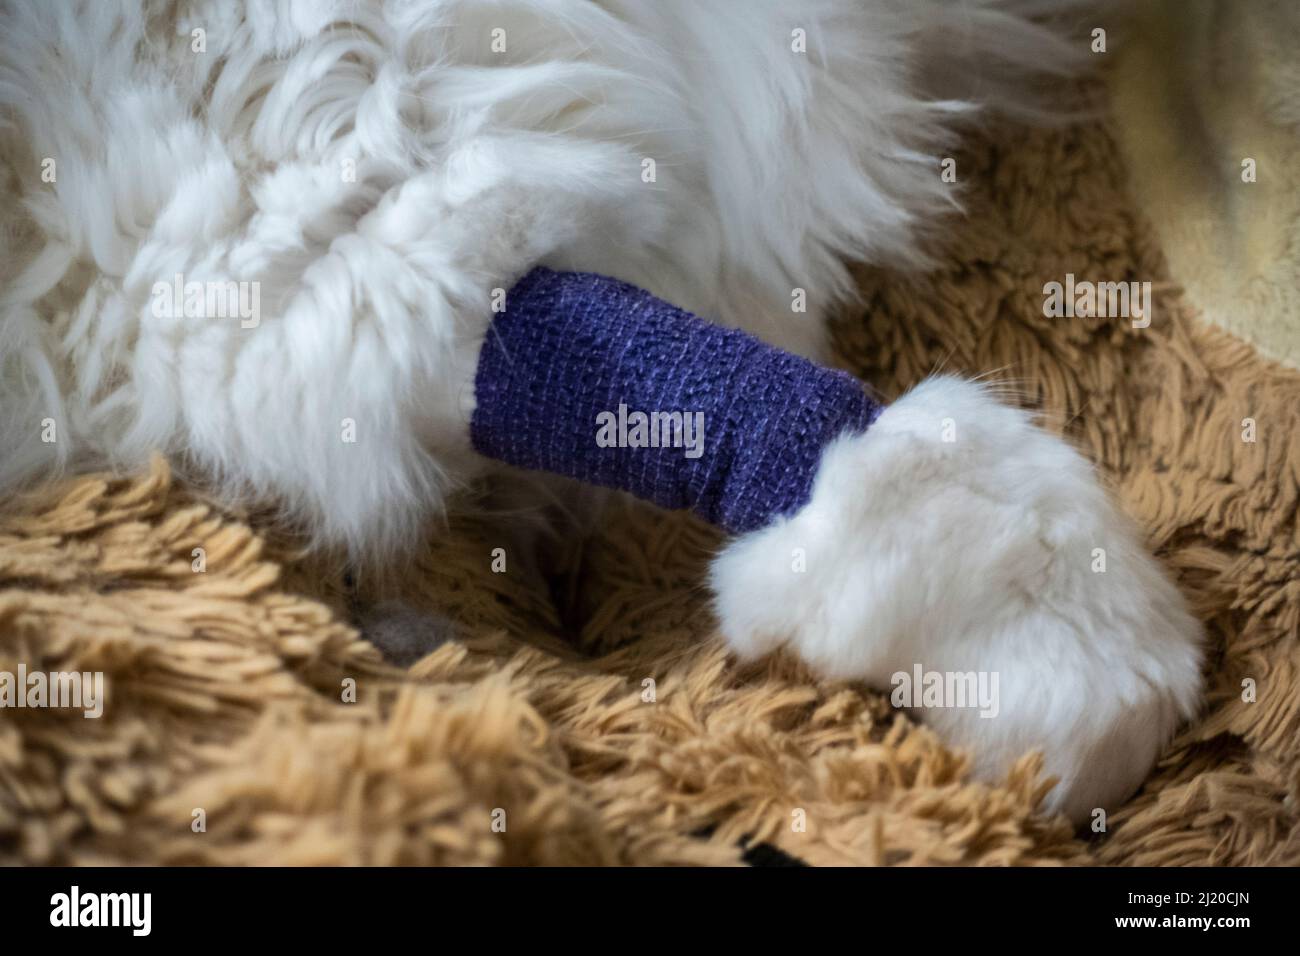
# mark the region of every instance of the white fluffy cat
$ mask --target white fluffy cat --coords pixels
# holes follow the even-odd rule
[[[490,297],[538,262],[624,278],[699,314],[816,358],[823,346],[822,316],[853,292],[846,259],[917,265],[923,230],[954,201],[936,169],[974,95],[1006,111],[1037,109],[1022,93],[1036,76],[1075,68],[1087,33],[1067,42],[1031,18],[1066,5],[1035,0],[261,0],[5,0],[0,6],[0,103],[6,200],[0,232],[0,491],[87,466],[137,468],[159,447],[236,499],[274,500],[321,541],[377,563],[415,544],[449,493],[494,467],[471,451],[467,425],[477,353],[491,316]],[[1041,746],[1060,781],[1049,803],[1078,819],[1129,794],[1199,695],[1199,627],[1076,453],[972,385],[940,380],[899,400],[865,436],[833,446],[806,511],[730,545],[713,568],[722,629],[741,653],[788,644],[824,673],[887,685],[891,671],[925,667],[999,672],[1002,701],[997,719],[946,709],[925,715],[992,778],[1026,750]],[[237,316],[197,318],[168,305],[168,289],[256,289]],[[818,575],[785,577],[792,536],[808,547]],[[940,444],[937,426],[954,417],[967,440]],[[1092,548],[1108,548],[1111,573],[1090,574]],[[807,289],[807,313],[790,312],[791,288]]]

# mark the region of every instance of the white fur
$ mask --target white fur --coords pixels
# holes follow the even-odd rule
[[[1096,807],[1111,811],[1139,785],[1179,722],[1194,713],[1200,693],[1200,628],[1127,519],[1109,501],[1086,462],[1065,443],[1035,427],[1026,413],[1001,405],[984,388],[941,377],[924,383],[887,409],[864,435],[839,439],[824,452],[810,502],[793,516],[736,540],[714,561],[712,578],[722,630],[738,654],[755,657],[785,644],[816,670],[832,678],[857,679],[890,691],[895,673],[912,671],[997,672],[1000,704],[996,717],[981,717],[974,708],[926,708],[922,716],[952,745],[970,749],[977,774],[992,780],[1030,750],[1043,749],[1048,772],[1061,778],[1047,804],[1080,822]],[[801,553],[807,570],[795,570]]]
[[[601,0],[249,0],[7,0],[0,8],[0,144],[6,199],[0,231],[0,492],[72,467],[138,467],[156,447],[228,498],[276,502],[320,541],[379,556],[416,541],[449,492],[487,467],[469,449],[466,424],[476,354],[490,316],[489,297],[536,262],[603,272],[640,284],[678,304],[810,355],[821,350],[825,309],[852,293],[844,258],[917,263],[921,231],[954,200],[937,173],[957,121],[975,107],[934,93],[987,92],[1000,107],[1024,106],[1025,78],[1072,64],[1083,51],[1026,19],[1043,0]],[[262,323],[153,316],[150,290],[180,272],[186,281],[260,282]],[[808,312],[791,312],[794,288],[806,290]],[[42,159],[56,160],[56,182],[41,179]],[[792,51],[794,29],[806,32],[807,52]],[[343,419],[355,421],[355,443],[342,442]],[[505,30],[506,52],[491,50],[495,28]],[[645,158],[656,161],[656,182],[642,181]],[[201,28],[207,51],[191,49]]]

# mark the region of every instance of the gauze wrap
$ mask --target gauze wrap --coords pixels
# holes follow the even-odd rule
[[[506,295],[505,307],[491,322],[478,362],[471,435],[479,453],[521,468],[547,471],[631,493],[668,509],[686,508],[735,534],[755,530],[807,504],[823,448],[842,433],[865,431],[882,410],[856,379],[768,345],[746,333],[713,325],[634,286],[602,276],[536,268]]]

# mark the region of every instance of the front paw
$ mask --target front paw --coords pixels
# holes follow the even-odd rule
[[[714,561],[711,576],[723,635],[738,653],[751,657],[785,645],[827,678],[858,679],[887,692],[918,670],[953,675],[950,686],[972,678],[997,689],[996,714],[986,706],[920,705],[920,715],[953,745],[971,752],[977,775],[995,780],[1026,751],[1043,750],[1048,772],[1060,778],[1046,805],[1080,821],[1095,807],[1111,808],[1137,788],[1177,725],[1195,712],[1200,692],[1201,631],[1174,586],[1146,551],[1135,529],[1100,489],[1090,465],[1063,441],[1037,428],[1025,412],[1000,404],[981,386],[948,377],[929,380],[888,408],[866,433],[840,438],[824,451],[810,501],[798,513],[732,542]]]

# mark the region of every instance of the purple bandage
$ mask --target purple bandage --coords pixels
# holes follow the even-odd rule
[[[537,267],[507,294],[505,309],[493,319],[479,357],[471,431],[474,447],[482,454],[522,468],[548,471],[631,493],[666,508],[686,508],[735,534],[754,530],[807,504],[823,448],[843,431],[863,432],[882,411],[854,377],[769,346],[747,333],[710,324],[631,285],[595,274],[558,272]]]

